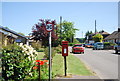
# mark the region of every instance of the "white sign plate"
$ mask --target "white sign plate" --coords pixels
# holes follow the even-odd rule
[[[46,27],[47,32],[48,31],[52,31],[52,24],[47,24]]]

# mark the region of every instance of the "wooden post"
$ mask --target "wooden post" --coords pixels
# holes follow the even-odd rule
[[[40,81],[40,62],[38,62],[38,67],[39,73],[38,78],[39,76],[38,81]]]
[[[64,56],[64,64],[65,72],[65,76],[67,76],[67,71],[66,73],[67,69],[67,65],[66,60],[66,56]]]

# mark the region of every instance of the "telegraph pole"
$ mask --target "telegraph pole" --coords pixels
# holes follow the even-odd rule
[[[82,39],[83,37],[83,30],[82,32]]]
[[[82,32],[82,44],[83,42],[83,30]]]
[[[95,35],[96,33],[96,19],[95,21]]]
[[[62,37],[61,38],[62,31],[62,16],[60,16],[60,40]]]

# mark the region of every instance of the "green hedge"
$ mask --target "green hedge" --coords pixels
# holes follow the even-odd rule
[[[33,65],[34,67],[34,63],[35,61],[37,56],[37,52],[31,47],[26,45],[20,44],[22,45],[12,44],[4,47],[3,46],[2,52],[3,56],[2,57],[2,78],[5,80],[13,80],[15,81],[24,80],[26,77],[27,76],[33,77],[33,75],[36,75],[35,72],[32,71]]]
[[[85,44],[83,43],[70,43],[67,45],[72,46],[75,44]]]
[[[116,44],[114,43],[108,42],[104,42],[104,49],[113,49],[113,46]]]
[[[116,44],[114,43],[108,42],[104,42],[104,45],[114,46]]]

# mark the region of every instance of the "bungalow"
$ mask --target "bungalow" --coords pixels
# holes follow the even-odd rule
[[[14,31],[4,27],[0,26],[0,57],[2,57],[2,50],[1,52],[2,45],[5,45],[6,47],[6,45],[14,43],[14,42],[21,43],[21,42],[25,44],[27,41],[27,37],[23,36],[24,35],[19,34]],[[1,63],[2,65],[1,60],[0,58],[0,79],[2,75],[2,68],[1,65],[2,67]]]
[[[120,33],[120,29],[118,29],[119,31],[115,31],[104,39],[103,41],[106,42],[112,42],[113,43],[120,42]]]
[[[7,28],[0,26],[0,46],[5,45],[11,44],[15,42],[20,43],[21,43],[21,42],[25,44],[27,41],[27,37],[23,36],[24,35],[19,34],[16,32]]]
[[[97,34],[101,34],[103,37],[103,39],[107,37],[109,35],[111,35],[109,33],[104,31],[103,29],[102,31],[98,32],[95,33]],[[96,34],[94,33],[89,35],[88,36],[88,41],[87,39],[88,43],[94,43],[93,36]]]

